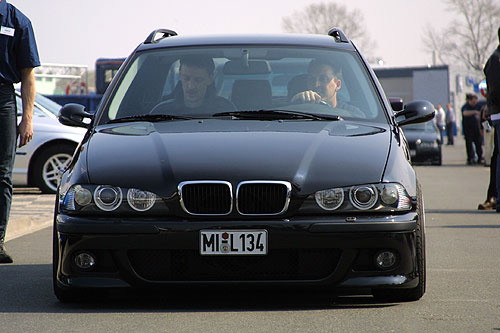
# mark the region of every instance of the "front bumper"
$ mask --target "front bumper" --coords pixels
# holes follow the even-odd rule
[[[411,158],[412,162],[422,163],[425,162],[432,161],[430,162],[436,161],[440,161],[442,157],[440,156],[442,156],[441,145],[434,147],[417,147],[412,148],[410,147]]]
[[[314,286],[324,288],[374,288],[378,287],[411,288],[418,284],[418,278],[415,273],[416,259],[416,237],[415,233],[418,216],[414,212],[401,215],[378,217],[358,217],[352,222],[346,222],[345,217],[331,218],[324,217],[262,220],[256,221],[188,221],[105,219],[74,217],[60,214],[56,219],[55,245],[58,251],[57,282],[60,287],[92,288],[107,287],[153,287],[179,285],[203,285]],[[233,230],[238,229],[266,229],[268,233],[268,254],[264,256],[203,256],[199,255],[200,231],[207,229]],[[380,250],[394,250],[398,258],[396,265],[387,271],[375,266],[374,257]],[[91,252],[98,260],[92,271],[79,270],[74,263],[74,256],[82,251]]]

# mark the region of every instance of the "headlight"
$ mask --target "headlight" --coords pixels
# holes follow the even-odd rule
[[[334,210],[340,207],[344,200],[344,193],[342,188],[337,188],[333,189],[325,190],[316,192],[315,199],[318,205],[322,208],[326,210]]]
[[[340,213],[344,212],[389,211],[387,212],[408,211],[412,209],[412,200],[403,186],[397,183],[379,183],[377,184],[372,184],[356,185],[347,187],[327,189],[318,191],[306,199],[300,209],[300,213],[309,214],[332,212],[336,211]]]
[[[352,187],[349,192],[349,196],[351,204],[356,208],[362,210],[366,210],[372,208],[378,200],[378,192],[374,185],[364,185],[360,186]]]
[[[128,189],[109,185],[74,185],[65,193],[60,193],[59,201],[61,209],[69,213],[94,214],[114,212],[115,213],[127,214],[150,211],[165,214],[165,210],[169,210],[166,205],[157,205],[157,202],[163,203],[157,195],[151,192],[133,188]]]
[[[121,205],[122,201],[122,193],[120,187],[104,186],[98,186],[94,192],[94,199],[97,207],[104,211],[112,211],[116,209]]]
[[[154,204],[157,196],[153,193],[136,189],[129,189],[127,192],[127,199],[130,207],[137,211],[146,211],[150,209]]]
[[[74,199],[76,203],[80,206],[85,206],[89,205],[92,201],[92,195],[91,191],[79,185],[78,185],[74,187]]]

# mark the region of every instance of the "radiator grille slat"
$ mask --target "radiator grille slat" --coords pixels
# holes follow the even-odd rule
[[[231,187],[225,183],[192,183],[181,184],[181,198],[184,210],[190,214],[199,215],[225,215],[230,213],[232,208],[232,202]]]
[[[240,215],[277,215],[283,213],[287,210],[290,198],[291,186],[288,182],[276,181],[245,181],[238,184],[236,202],[237,210]],[[181,206],[186,212],[192,215],[229,215],[233,210],[232,187],[229,182],[221,181],[188,181],[180,184],[179,189],[181,200]]]
[[[289,197],[289,186],[285,183],[248,182],[239,184],[237,200],[239,213],[245,215],[272,215],[279,214],[285,211],[288,205]]]

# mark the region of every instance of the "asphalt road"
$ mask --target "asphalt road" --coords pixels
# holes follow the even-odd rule
[[[124,293],[76,304],[62,304],[52,295],[51,266],[51,235],[50,220],[52,213],[54,196],[25,193],[18,190],[14,196],[13,220],[28,219],[31,228],[12,231],[7,246],[16,261],[12,265],[0,265],[0,332],[131,332],[392,332],[500,332],[500,213],[477,211],[477,204],[484,201],[489,177],[489,169],[481,166],[465,166],[465,148],[460,144],[453,147],[445,147],[444,166],[418,166],[416,169],[424,191],[426,216],[428,281],[426,294],[420,301],[408,303],[375,303],[371,297],[352,297],[284,292],[214,292],[197,290],[148,294]]]

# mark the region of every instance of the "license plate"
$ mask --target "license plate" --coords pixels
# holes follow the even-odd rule
[[[200,230],[200,255],[267,255],[267,230]]]

